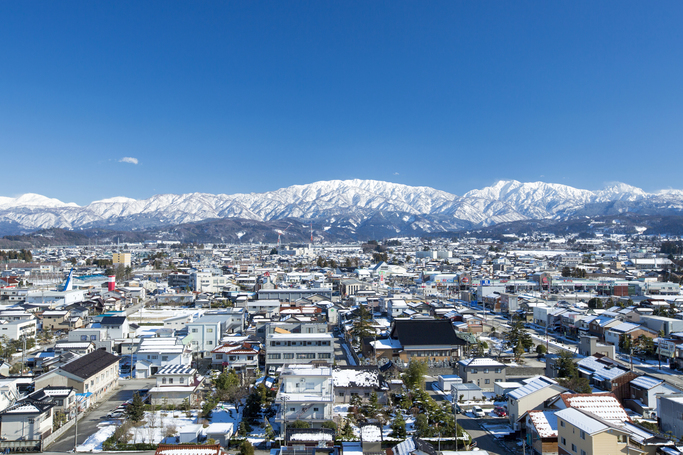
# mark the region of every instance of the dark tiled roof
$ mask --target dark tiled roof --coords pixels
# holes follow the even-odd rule
[[[125,322],[126,318],[125,316],[121,317],[117,316],[105,316],[107,317],[103,317],[101,321],[101,325],[110,325],[119,326],[123,324]]]
[[[60,369],[64,371],[72,374],[81,378],[86,379],[90,377],[113,364],[118,362],[121,358],[102,350],[99,349],[95,351],[62,366]]]
[[[453,327],[450,321],[446,319],[424,319],[404,320],[396,319],[391,332],[391,338],[397,338],[403,347],[410,346],[449,345],[464,345],[467,343],[457,336]]]

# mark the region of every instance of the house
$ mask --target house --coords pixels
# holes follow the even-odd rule
[[[519,429],[518,419],[527,412],[531,410],[543,410],[545,401],[558,395],[568,389],[561,386],[554,380],[544,376],[538,376],[524,381],[525,385],[508,393],[508,418],[510,422],[515,428]]]
[[[471,359],[463,359],[458,362],[458,376],[465,382],[472,382],[477,384],[484,392],[493,392],[495,382],[505,382],[506,378],[506,365],[493,359],[487,358],[473,358]]]
[[[73,387],[53,386],[48,386],[35,391],[27,396],[27,399],[34,401],[41,402],[50,403],[54,405],[53,414],[61,413],[67,417],[67,421],[76,416],[76,392]]]
[[[188,334],[192,337],[191,344],[192,352],[196,352],[203,357],[207,353],[209,353],[219,345],[226,328],[226,318],[215,315],[205,315],[191,322],[186,323],[188,330]]]
[[[335,395],[334,399],[336,403],[349,403],[352,397],[356,396],[360,397],[366,403],[374,392],[377,395],[379,403],[383,405],[387,404],[387,395],[390,388],[384,379],[377,366],[371,365],[364,365],[362,366],[343,366],[335,367],[332,372]]]
[[[396,455],[437,455],[438,453],[432,444],[422,440],[415,436],[413,436],[398,444],[391,449],[391,454]]]
[[[657,396],[661,395],[676,394],[682,393],[682,391],[666,383],[664,380],[650,376],[644,375],[631,380],[630,385],[630,397],[624,400],[624,405],[647,418],[656,418],[657,414]]]
[[[258,357],[259,351],[249,343],[225,343],[211,351],[211,360],[212,368],[221,369],[228,367],[232,368],[240,372],[254,372],[258,367]]]
[[[42,440],[48,437],[53,432],[53,404],[48,402],[33,401],[28,399],[16,403],[8,408],[0,412],[0,439],[9,441],[26,440]]]
[[[683,414],[683,392],[682,394],[660,395],[657,396],[657,402],[658,418],[661,430],[664,433],[671,433],[674,437],[679,438],[683,437],[683,420],[681,417]]]
[[[186,399],[191,406],[199,404],[199,389],[203,381],[203,377],[198,375],[196,369],[182,365],[168,365],[159,369],[155,374],[156,380],[156,386],[150,389],[149,393],[152,405],[160,405],[164,404],[181,405]]]
[[[38,390],[50,386],[72,387],[80,394],[90,393],[90,403],[97,403],[105,393],[114,388],[118,387],[119,372],[118,367],[120,358],[103,350],[96,350],[91,353],[74,360],[42,375],[35,379],[35,389]]]
[[[129,338],[130,332],[130,325],[126,316],[106,316],[102,318],[99,324],[99,328],[107,330],[108,334],[111,339],[116,339]]]
[[[188,346],[184,345],[178,338],[143,338],[140,342],[136,353],[135,374],[135,378],[147,378],[153,376],[160,369],[168,365],[180,365],[189,366],[192,361],[192,354]]]
[[[612,318],[602,316],[598,316],[591,321],[588,326],[588,331],[590,335],[598,338],[599,340],[604,341],[605,339],[605,332],[610,328],[622,324],[620,320]]]
[[[159,444],[154,455],[225,455],[227,452],[222,448],[220,444],[211,445],[185,444],[181,445],[165,444]]]
[[[76,354],[83,355],[93,352],[96,348],[94,343],[89,341],[58,341],[55,343],[54,350],[55,356],[58,356],[66,352],[72,352]]]
[[[617,346],[622,336],[630,337],[632,340],[636,340],[641,335],[652,339],[657,338],[658,334],[654,331],[638,324],[627,322],[622,322],[622,323],[608,328],[605,333],[605,342]]]
[[[69,332],[68,337],[68,341],[73,342],[90,342],[94,343],[96,349],[104,349],[108,352],[112,352],[114,345],[114,340],[109,337],[108,329],[102,328],[78,328]]]
[[[69,324],[70,311],[66,310],[46,310],[41,314],[42,322],[42,329],[45,331],[57,331],[68,330],[71,328]]]
[[[287,365],[282,370],[280,377],[281,384],[275,400],[281,404],[275,419],[280,424],[297,420],[305,421],[315,428],[319,428],[323,421],[331,420],[333,416],[334,394],[332,368],[325,366],[317,367],[313,365]]]
[[[591,455],[626,454],[630,453],[628,441],[630,433],[621,426],[607,421],[586,410],[574,408],[568,408],[555,413],[558,423],[558,455]]]
[[[587,378],[596,387],[605,391],[614,393],[620,401],[630,397],[630,381],[636,378],[638,374],[629,370],[610,358],[597,354],[576,361],[580,377]]]
[[[626,422],[631,422],[629,415],[615,395],[611,393],[593,394],[578,394],[565,392],[547,402],[547,409],[555,411],[570,408],[574,408],[589,411],[594,415],[611,423],[620,425]]]
[[[183,314],[164,319],[163,323],[165,328],[169,328],[179,330],[185,327],[187,323],[194,321],[194,314],[190,313],[188,314]]]
[[[392,323],[389,337],[399,341],[401,348],[397,355],[400,360],[407,363],[412,359],[423,361],[441,361],[452,362],[461,357],[466,342],[457,336],[451,322],[445,319],[395,319]]]
[[[545,455],[553,455],[558,453],[558,434],[557,419],[554,411],[530,410],[525,414],[526,420],[525,424],[526,432],[526,444],[533,449],[536,454]]]

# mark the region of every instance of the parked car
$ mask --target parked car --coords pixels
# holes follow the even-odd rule
[[[107,414],[107,418],[114,419],[118,418],[122,418],[124,416],[124,412],[117,410],[113,410],[115,411],[110,412]]]
[[[507,416],[507,412],[505,408],[498,406],[494,408],[494,412],[496,416],[501,417],[505,417]]]
[[[475,417],[477,417],[481,418],[485,417],[485,414],[482,408],[478,406],[474,406],[472,409],[472,412]]]

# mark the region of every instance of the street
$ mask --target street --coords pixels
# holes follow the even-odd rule
[[[152,387],[155,383],[155,379],[135,379],[131,380],[119,380],[119,389],[116,391],[94,409],[88,412],[86,416],[81,418],[78,423],[78,444],[82,444],[87,438],[98,430],[98,424],[105,419],[107,414],[116,408],[123,402],[133,397],[134,393],[139,390]],[[50,452],[66,452],[74,449],[74,439],[75,427],[72,427],[58,440],[48,447]]]

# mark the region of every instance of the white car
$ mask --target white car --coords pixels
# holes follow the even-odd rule
[[[485,414],[482,408],[478,406],[474,406],[472,409],[472,412],[475,417],[477,417],[481,418],[485,417]]]

